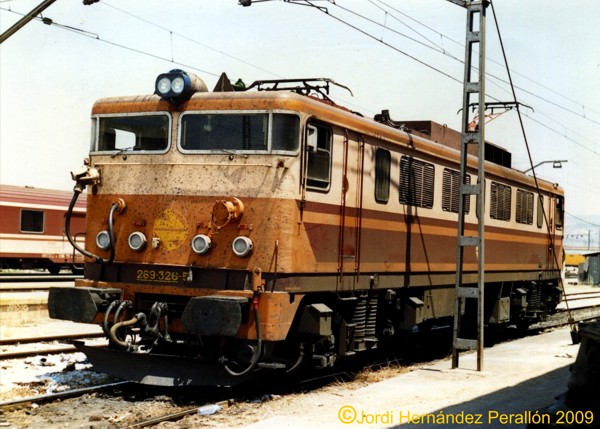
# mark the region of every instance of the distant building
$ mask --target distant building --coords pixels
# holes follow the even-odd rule
[[[585,254],[585,261],[579,264],[579,281],[595,285],[600,284],[600,250],[595,252]]]

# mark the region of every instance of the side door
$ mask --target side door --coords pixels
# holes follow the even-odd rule
[[[340,202],[339,250],[338,273],[339,271],[338,290],[353,290],[360,271],[360,248],[362,225],[363,190],[364,168],[364,141],[360,135],[353,136],[345,129],[342,138],[342,167],[338,173],[341,177]]]
[[[364,155],[364,142],[360,136],[351,139],[348,132],[344,131],[335,133],[333,128],[327,125],[314,122],[307,124],[307,163],[306,168],[307,188],[313,191],[328,192],[328,205],[335,207],[337,222],[337,234],[336,253],[338,278],[337,283],[337,290],[353,290],[360,267],[360,244],[362,221],[362,206]]]
[[[564,221],[564,197],[560,195],[550,195],[547,199],[548,203],[547,204],[546,212],[548,223],[548,237],[546,263],[545,269],[557,269],[556,264],[561,262],[562,258],[562,254],[555,254],[561,247],[562,233]],[[562,268],[560,265],[558,269]]]

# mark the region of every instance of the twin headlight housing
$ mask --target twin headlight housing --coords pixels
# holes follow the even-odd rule
[[[167,73],[160,74],[157,78],[155,84],[155,94],[159,95],[161,98],[169,100],[172,104],[177,104],[190,98],[193,93],[198,92],[207,92],[208,90],[202,79],[194,75],[178,69],[174,69]]]

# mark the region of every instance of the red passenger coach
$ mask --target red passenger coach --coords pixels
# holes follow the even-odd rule
[[[80,271],[79,265],[83,263],[83,256],[75,252],[65,234],[65,217],[71,197],[71,192],[9,185],[0,185],[0,269],[26,269],[37,268],[46,269],[52,274],[56,274],[63,268],[70,268],[74,273]],[[86,200],[83,198],[77,202],[72,215],[71,232],[79,241],[83,242],[85,233],[85,208]]]

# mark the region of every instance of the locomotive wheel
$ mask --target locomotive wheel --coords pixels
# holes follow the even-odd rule
[[[48,266],[47,269],[50,274],[55,275],[59,274],[61,268],[59,265],[55,264],[52,264]]]

